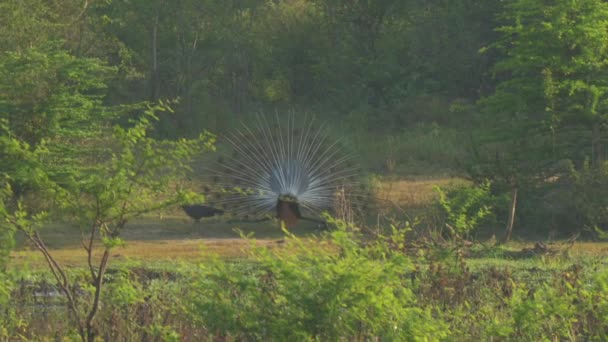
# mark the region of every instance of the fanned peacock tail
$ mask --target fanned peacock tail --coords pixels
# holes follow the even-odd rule
[[[359,167],[354,163],[353,156],[345,150],[339,139],[332,139],[326,126],[317,122],[312,116],[305,116],[299,120],[293,113],[281,120],[277,114],[272,121],[262,115],[257,115],[252,125],[241,123],[240,127],[224,138],[230,148],[230,153],[224,153],[208,171],[212,178],[211,186],[206,189],[210,195],[209,201],[233,214],[250,218],[268,215],[276,216],[289,226],[293,226],[299,219],[306,219],[332,209],[336,202],[336,197],[355,193],[358,186]]]

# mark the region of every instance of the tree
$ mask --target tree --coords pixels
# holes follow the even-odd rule
[[[100,110],[104,91],[110,78],[115,74],[116,68],[108,66],[98,59],[77,57],[61,47],[61,42],[49,42],[38,47],[30,48],[20,52],[9,52],[0,58],[0,113],[7,118],[11,130],[21,140],[35,146],[47,139],[53,139],[57,134],[67,139],[67,135],[82,135],[82,130],[68,133],[67,129],[77,130],[85,125],[90,125],[89,131],[96,130],[94,126],[102,122],[107,122],[109,113]]]
[[[492,81],[488,71],[494,60],[494,53],[478,54],[479,49],[496,40],[499,36],[495,29],[498,25],[499,19],[496,14],[501,12],[503,0],[463,0],[458,2],[446,1],[411,2],[408,17],[411,23],[406,29],[408,61],[415,76],[415,86],[412,91],[419,93],[430,93],[444,96],[471,99],[477,99],[491,90]]]
[[[128,130],[115,126],[109,153],[111,157],[95,163],[95,170],[82,170],[70,173],[71,179],[52,180],[54,167],[48,168],[41,162],[37,174],[44,172],[47,180],[48,198],[53,204],[53,210],[61,212],[65,221],[77,223],[83,234],[82,244],[86,252],[93,297],[88,305],[81,305],[72,282],[61,265],[57,262],[39,234],[39,228],[33,224],[29,217],[40,219],[47,215],[44,211],[34,214],[26,210],[28,202],[20,201],[17,207],[19,212],[2,216],[12,231],[18,230],[24,233],[32,245],[43,254],[50,270],[61,291],[65,294],[68,306],[80,335],[85,341],[93,341],[97,333],[95,326],[95,316],[98,310],[105,274],[113,247],[123,244],[120,235],[131,218],[175,204],[193,200],[194,194],[178,185],[188,171],[191,158],[203,149],[212,149],[213,138],[206,134],[195,140],[157,141],[147,136],[155,117],[154,113],[162,107],[151,107]],[[102,257],[95,261],[94,252],[97,247],[96,242],[101,242]],[[29,145],[23,144],[27,153]]]
[[[490,47],[500,51],[502,58],[494,66],[493,71],[501,81],[498,85],[494,94],[482,99],[479,103],[484,111],[483,126],[486,130],[486,137],[480,140],[486,148],[486,161],[493,165],[493,175],[509,185],[512,193],[510,216],[514,216],[518,190],[533,183],[544,183],[549,177],[556,176],[548,166],[564,159],[576,159],[581,152],[580,134],[570,134],[577,129],[590,130],[595,159],[600,159],[600,144],[601,125],[605,120],[608,89],[608,4],[599,0],[583,0],[579,1],[557,0],[549,2],[536,0],[514,0],[506,5],[504,17],[507,24],[499,28],[502,38]],[[514,222],[510,218],[505,237],[507,241]]]
[[[340,99],[340,109],[350,109],[354,106],[382,107],[400,100],[404,95],[403,84],[407,82],[407,62],[403,61],[407,43],[404,37],[408,26],[406,1],[385,0],[377,1],[360,0],[355,1],[314,1],[321,14],[323,34],[327,37],[324,43],[327,52],[315,69],[320,70],[319,78],[324,82],[320,84],[324,89],[323,96],[328,92]],[[373,113],[377,116],[381,113]]]
[[[205,132],[195,140],[157,141],[148,136],[157,118],[155,113],[171,110],[164,102],[153,106],[145,103],[120,106],[109,106],[103,103],[103,90],[115,69],[106,66],[98,60],[75,56],[53,44],[45,49],[33,48],[20,52],[6,54],[0,60],[1,88],[0,103],[1,124],[0,145],[0,180],[3,191],[0,198],[0,236],[10,241],[15,231],[22,231],[33,246],[42,253],[59,288],[64,294],[73,320],[82,339],[92,341],[96,337],[95,319],[102,291],[105,271],[109,262],[112,248],[121,244],[120,234],[132,218],[170,205],[193,200],[194,194],[180,186],[180,182],[190,170],[189,163],[200,151],[213,149],[214,137]],[[83,247],[86,251],[90,275],[91,292],[90,302],[83,304],[76,294],[74,284],[46,246],[38,231],[50,220],[76,224],[83,235]],[[133,115],[126,128],[114,125],[122,116]],[[101,241],[102,257],[96,260],[94,253]],[[13,187],[18,187],[19,191],[10,192]]]

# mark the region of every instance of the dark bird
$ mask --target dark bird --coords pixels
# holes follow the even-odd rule
[[[197,222],[201,220],[200,219],[217,215],[221,215],[225,212],[223,210],[215,208],[208,206],[197,204],[192,204],[190,205],[182,205],[182,208],[186,214],[192,218]]]
[[[288,227],[292,227],[300,220],[314,221],[323,225],[324,221],[310,217],[335,207],[337,193],[354,195],[359,169],[352,161],[352,156],[345,152],[337,139],[332,139],[329,130],[322,126],[316,129],[314,119],[305,118],[298,123],[294,115],[288,115],[286,122],[276,118],[276,123],[272,126],[265,117],[260,115],[252,126],[243,125],[232,134],[225,137],[233,153],[222,156],[216,165],[209,170],[215,183],[214,188],[221,189],[224,198],[218,202],[225,210],[237,215],[249,216],[274,215]]]

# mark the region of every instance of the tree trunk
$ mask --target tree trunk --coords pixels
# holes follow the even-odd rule
[[[513,188],[512,193],[511,204],[508,222],[507,225],[504,238],[503,239],[503,243],[505,243],[509,242],[511,238],[515,215],[517,199],[517,194],[518,190],[517,188]]]
[[[152,32],[151,52],[152,56],[152,81],[151,98],[152,102],[156,102],[160,96],[160,81],[158,57],[158,50],[157,43],[158,39],[157,37],[158,33],[159,19],[160,14],[158,8],[157,11]]]
[[[593,165],[599,165],[603,162],[604,156],[603,150],[601,142],[601,133],[600,124],[601,123],[597,122],[593,124],[592,133],[592,161]]]
[[[97,273],[97,277],[94,279],[94,283],[95,293],[92,307],[90,310],[86,321],[87,339],[88,342],[93,342],[97,336],[98,332],[94,324],[94,319],[98,311],[101,294],[103,283],[103,279],[107,266],[110,255],[110,249],[106,248],[100,262],[99,269]]]

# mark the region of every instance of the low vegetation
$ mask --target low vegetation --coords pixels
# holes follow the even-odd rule
[[[104,275],[106,286],[96,324],[103,339],[152,340],[234,340],[265,339],[280,340],[286,337],[297,340],[338,339],[360,340],[378,337],[393,340],[460,340],[502,338],[508,340],[602,340],[608,332],[608,326],[603,318],[608,314],[608,269],[602,253],[578,253],[567,246],[551,245],[545,249],[483,246],[419,247],[399,228],[373,239],[343,222],[335,221],[335,231],[304,239],[287,233],[282,240],[269,242],[246,238],[237,246],[227,242],[224,250],[202,249],[197,259],[167,262],[154,255],[142,262],[142,257],[120,261]],[[12,269],[6,275],[6,304],[0,316],[3,336],[31,339],[79,336],[73,319],[65,307],[65,297],[42,269],[33,266],[29,271]],[[84,266],[69,269],[79,301],[87,301],[92,294]],[[240,255],[227,258],[226,250],[240,249]]]

